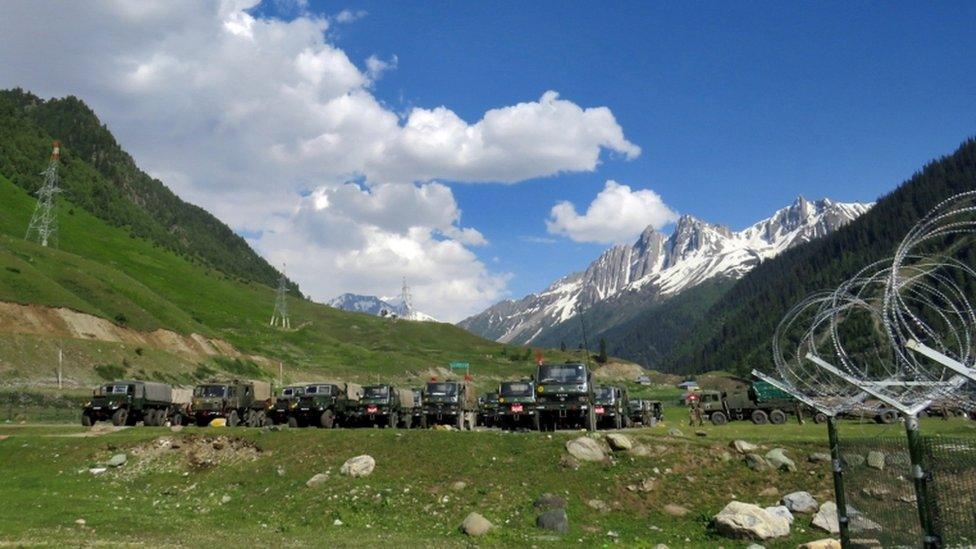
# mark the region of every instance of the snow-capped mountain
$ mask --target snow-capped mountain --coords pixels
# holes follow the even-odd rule
[[[401,319],[421,321],[437,321],[434,317],[413,309],[406,311],[401,298],[386,299],[374,296],[345,293],[329,301],[328,306],[346,311],[357,312],[379,316],[394,315]]]
[[[547,329],[574,317],[579,310],[627,291],[643,300],[650,295],[660,301],[715,277],[740,278],[760,262],[774,256],[791,247],[826,235],[866,212],[873,204],[855,203],[838,203],[825,199],[812,202],[800,197],[789,206],[779,210],[772,216],[738,232],[685,215],[679,219],[672,234],[667,236],[648,226],[633,245],[621,245],[610,248],[584,270],[559,279],[539,294],[531,294],[519,300],[506,300],[460,322],[460,326],[484,337],[503,342],[530,343]]]

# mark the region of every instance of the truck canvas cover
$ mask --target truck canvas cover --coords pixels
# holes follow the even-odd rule
[[[409,408],[413,407],[414,403],[414,392],[410,389],[400,388],[396,390],[398,395],[398,399],[401,407],[405,408]]]
[[[172,403],[177,404],[187,404],[191,402],[192,398],[193,389],[181,387],[177,388],[174,387],[172,390]]]
[[[764,381],[758,381],[752,384],[751,391],[752,395],[756,402],[765,402],[777,400],[788,400],[792,399],[791,395],[779,389]]]
[[[322,382],[312,383],[308,385],[318,385],[316,384],[333,385],[339,387],[340,391],[345,393],[347,399],[358,402],[362,397],[363,393],[363,389],[361,385],[354,383],[335,380],[327,380]]]
[[[260,401],[267,400],[272,397],[272,391],[270,383],[262,381],[252,381],[254,392],[254,401]]]
[[[145,399],[150,401],[170,403],[173,402],[172,398],[172,387],[164,383],[145,381],[130,382],[136,384],[136,397],[143,396]],[[141,390],[144,390],[144,393],[140,395]],[[142,389],[138,388],[141,384]]]

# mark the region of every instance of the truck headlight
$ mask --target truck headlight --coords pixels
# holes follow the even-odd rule
[[[544,391],[544,387],[540,385],[541,386],[537,386],[537,392],[539,393],[543,393]]]

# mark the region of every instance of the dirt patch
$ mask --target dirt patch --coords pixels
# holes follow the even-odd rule
[[[610,362],[598,368],[594,371],[594,376],[598,379],[635,381],[639,376],[646,375],[647,372],[637,364],[630,363]]]
[[[189,435],[191,436],[163,436],[130,448],[126,452],[130,459],[123,469],[118,470],[120,475],[133,476],[148,472],[173,471],[201,471],[234,463],[254,461],[261,457],[263,451],[249,440],[225,435],[213,436]]]

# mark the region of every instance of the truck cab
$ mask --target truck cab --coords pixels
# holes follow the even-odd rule
[[[489,392],[478,398],[478,419],[480,424],[489,427],[494,427],[498,419],[499,397],[499,392]]]
[[[497,412],[499,423],[502,429],[514,430],[521,427],[530,427],[539,431],[539,417],[536,410],[536,398],[535,383],[531,380],[521,380],[519,381],[507,381],[500,383],[498,395],[499,395]]]
[[[629,401],[626,389],[614,386],[600,385],[595,389],[594,408],[598,427],[621,429],[630,426]]]
[[[657,401],[641,399],[631,399],[629,402],[629,416],[632,424],[639,423],[644,426],[652,426],[663,419],[663,405],[661,401]]]
[[[227,427],[235,427],[242,423],[252,427],[264,425],[267,418],[267,408],[272,403],[270,383],[259,381],[230,380],[232,381],[213,381],[198,385],[194,389],[191,407],[191,412],[198,426],[207,426],[214,418],[225,418]]]
[[[477,405],[476,396],[473,389],[469,384],[456,381],[434,381],[426,383],[422,393],[423,413],[421,420],[421,426],[426,427],[439,424],[444,425],[451,425],[460,430],[465,428],[472,429],[476,423]]]
[[[582,426],[591,431],[596,429],[596,418],[593,407],[594,393],[591,376],[585,364],[569,362],[563,364],[551,364],[543,363],[538,365],[534,379],[536,384],[537,412],[540,416],[540,429],[555,430],[556,426],[573,427]]]
[[[370,426],[395,427],[399,424],[400,410],[400,401],[396,388],[386,384],[363,386],[363,393],[358,405],[350,410],[350,420],[355,423]]]
[[[316,426],[329,429],[333,428],[340,422],[353,420],[355,409],[362,396],[362,388],[358,385],[351,383],[329,381],[313,383],[306,385],[303,393],[296,402],[292,402],[287,425],[294,427]]]
[[[297,403],[300,397],[304,395],[305,388],[305,384],[291,385],[282,388],[280,393],[274,400],[273,404],[269,405],[268,417],[274,425],[287,423],[289,412],[293,403]]]

